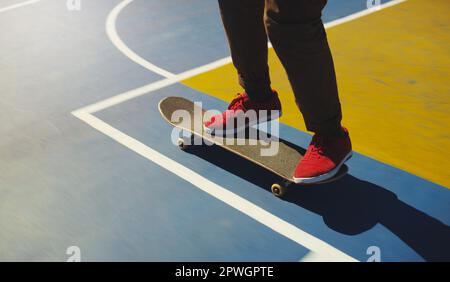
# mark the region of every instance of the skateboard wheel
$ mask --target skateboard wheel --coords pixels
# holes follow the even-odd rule
[[[177,142],[178,147],[182,150],[185,151],[188,149],[188,145],[186,144],[184,139],[183,138],[179,138]]]
[[[273,183],[271,187],[271,190],[274,195],[278,197],[283,197],[285,195],[286,191],[286,186],[283,185],[278,183]]]

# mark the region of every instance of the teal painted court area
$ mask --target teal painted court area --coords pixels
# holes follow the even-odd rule
[[[0,126],[0,261],[65,261],[68,246],[79,246],[83,261],[238,261],[367,260],[372,255],[366,251],[373,246],[380,248],[382,261],[450,260],[450,192],[447,188],[363,155],[356,153],[349,163],[350,174],[335,183],[318,186],[299,187],[282,200],[271,195],[270,184],[277,178],[259,167],[215,147],[197,146],[188,153],[180,150],[170,141],[172,129],[161,117],[156,106],[163,97],[182,96],[203,103],[204,108],[225,109],[226,102],[179,83],[183,78],[176,74],[207,71],[199,68],[230,55],[215,0],[181,1],[136,0],[132,1],[108,0],[82,1],[81,11],[68,11],[64,1],[44,0],[0,12],[0,49],[4,55],[0,58],[0,116],[3,121]],[[330,0],[323,19],[330,22],[364,10],[367,1],[353,0]],[[306,148],[310,135],[282,124],[280,135],[287,140]],[[139,57],[128,56],[112,39],[109,21],[117,10],[114,27],[123,45]],[[20,1],[0,1],[0,10]],[[157,67],[169,72],[164,75]]]

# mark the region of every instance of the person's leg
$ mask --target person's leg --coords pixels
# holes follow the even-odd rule
[[[321,12],[326,4],[327,0],[266,0],[265,23],[269,37],[274,48],[287,73],[290,82],[298,105],[303,115],[308,130],[318,133],[332,133],[341,131],[341,108],[338,96],[335,73],[332,57],[328,44],[325,30],[321,18]]]
[[[338,173],[345,161],[351,157],[352,153],[351,142],[347,130],[341,127],[341,121],[342,117],[333,62],[321,16],[321,12],[326,4],[326,0],[266,0],[266,6],[265,21],[268,34],[274,48],[288,75],[298,105],[303,115],[308,130],[316,132],[304,156],[299,162],[294,172],[293,178],[296,183],[316,183],[330,179]]]
[[[220,135],[237,132],[259,123],[278,118],[281,114],[281,103],[276,92],[271,89],[270,82],[268,64],[268,50],[267,45],[268,41],[264,21],[264,16],[265,4],[264,0],[219,0],[219,5],[223,23],[228,39],[232,57],[233,63],[238,72],[240,85],[244,88],[245,92],[237,95],[231,102],[226,111],[218,115],[213,116],[204,121],[204,129],[206,133]],[[250,114],[243,120],[238,118],[241,113]]]
[[[261,101],[270,97],[271,91],[268,65],[267,36],[264,24],[264,0],[219,0],[219,5],[223,23],[227,36],[231,52],[233,63],[238,72],[240,85],[244,88],[250,99],[257,101]]]

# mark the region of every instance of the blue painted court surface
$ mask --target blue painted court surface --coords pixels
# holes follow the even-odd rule
[[[81,11],[68,11],[65,1],[44,0],[7,10],[1,10],[21,1],[0,1],[0,71],[0,120],[0,261],[67,261],[66,248],[78,245],[83,261],[288,261],[337,259],[367,261],[372,255],[366,251],[373,245],[380,250],[382,261],[450,260],[450,191],[445,187],[356,152],[349,162],[350,173],[337,182],[318,186],[300,187],[282,199],[272,196],[270,186],[277,177],[256,166],[216,147],[196,146],[189,152],[180,151],[171,141],[172,127],[162,119],[158,110],[158,102],[166,96],[181,96],[203,103],[204,108],[225,109],[227,104],[208,93],[203,93],[179,83],[182,79],[166,77],[133,61],[108,36],[107,18],[116,9],[115,29],[123,44],[145,61],[176,75],[230,56],[216,1],[208,0],[136,0],[132,1],[110,0],[81,1]],[[324,14],[324,22],[337,20],[366,9],[366,0],[330,0]],[[281,124],[280,135],[286,140],[306,148],[311,135]],[[165,81],[162,86],[155,86],[154,82]]]

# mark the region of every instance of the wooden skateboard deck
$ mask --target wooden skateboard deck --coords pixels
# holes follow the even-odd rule
[[[254,128],[247,129],[245,133],[239,134],[229,137],[213,136],[203,131],[202,119],[206,111],[191,101],[181,97],[167,97],[159,102],[159,110],[164,119],[170,124],[186,131],[192,134],[189,138],[183,137],[179,139],[178,144],[181,149],[187,149],[190,142],[194,142],[194,136],[200,137],[201,139],[219,146],[252,162],[264,168],[281,177],[285,181],[278,183],[274,183],[271,188],[272,192],[277,196],[283,196],[286,191],[286,187],[294,183],[293,177],[293,173],[299,161],[303,156],[304,149],[280,138],[270,138],[265,131],[258,130]],[[348,167],[344,164],[336,175],[330,179],[318,183],[308,184],[298,184],[301,185],[316,185],[335,181],[348,173]],[[277,148],[276,154],[267,155],[269,148]],[[265,156],[261,152],[266,152]],[[181,111],[185,112],[180,115]]]

